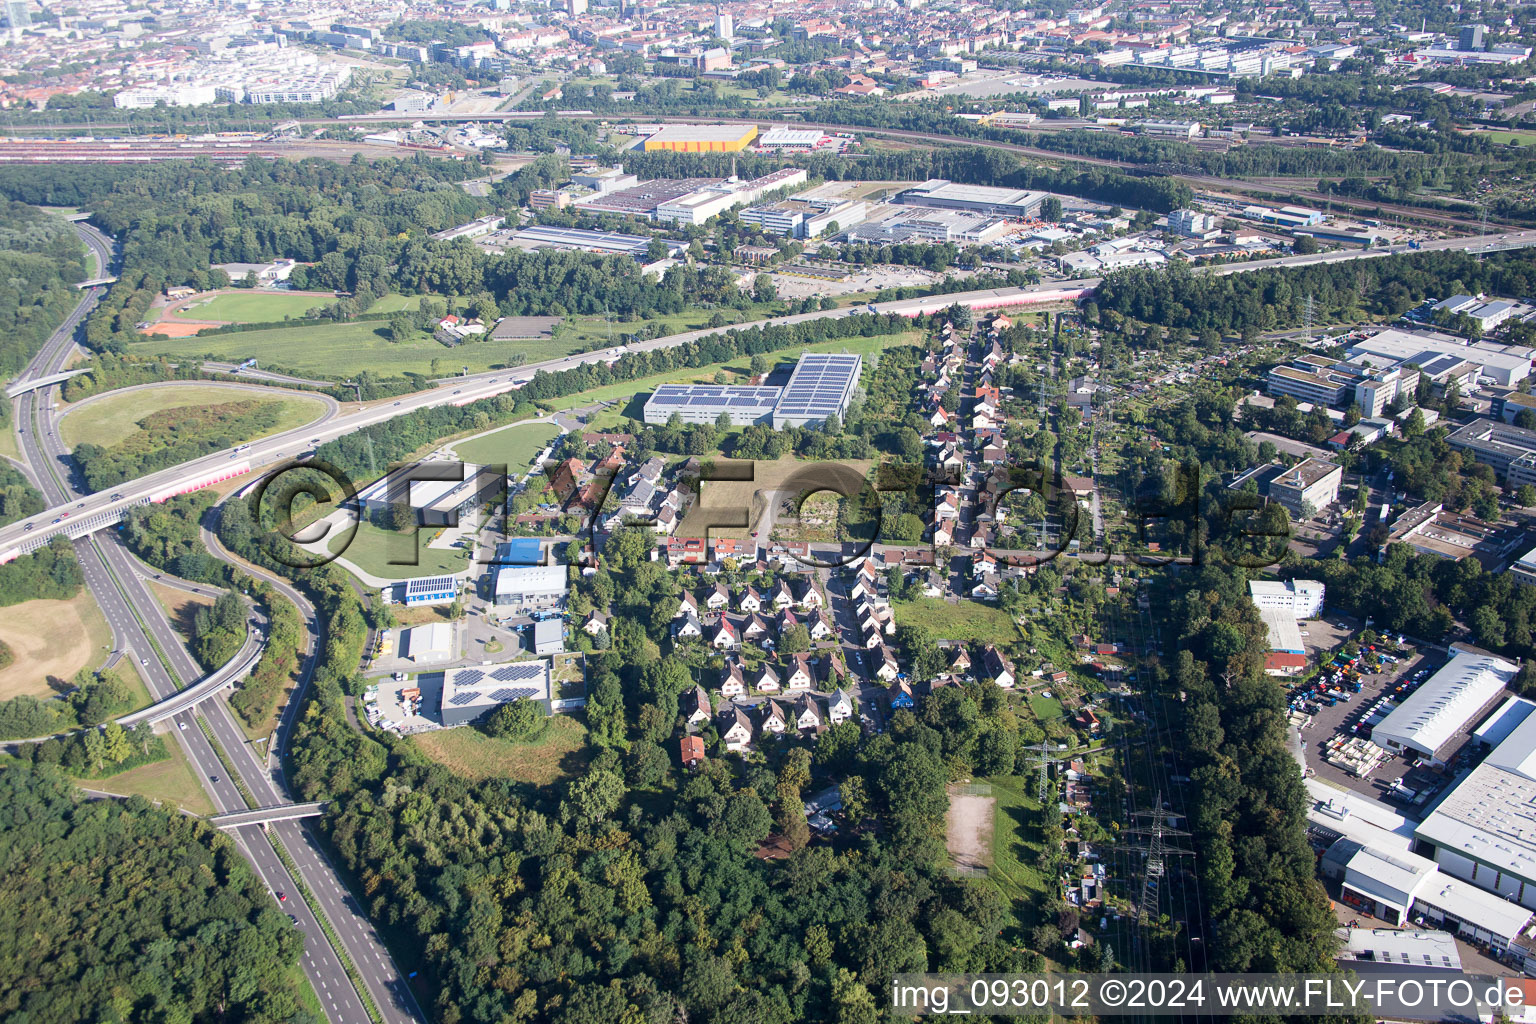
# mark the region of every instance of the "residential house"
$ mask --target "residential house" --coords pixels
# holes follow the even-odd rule
[[[753,687],[758,693],[775,694],[781,691],[781,682],[778,674],[771,665],[765,662],[758,671],[752,682]]]
[[[1010,688],[1014,685],[1016,678],[1013,665],[995,646],[988,644],[983,651],[982,665],[985,676],[992,679],[997,685],[1006,688]]]
[[[747,686],[741,664],[733,661],[722,670],[720,684],[720,691],[723,696],[729,698],[744,696],[747,694]]]
[[[744,641],[751,642],[760,642],[769,636],[769,630],[767,624],[760,615],[753,613],[748,617],[741,630],[741,636]]]
[[[609,616],[600,611],[593,610],[588,616],[582,627],[587,634],[594,637],[607,632]]]
[[[818,609],[807,618],[806,625],[810,638],[817,641],[836,636],[836,632],[827,615]]]
[[[797,584],[797,588],[800,592],[796,599],[796,604],[803,610],[824,608],[825,600],[819,589],[812,580],[807,579]]]
[[[818,730],[824,726],[824,720],[818,701],[812,694],[804,693],[797,700],[794,706],[794,715],[796,727],[800,730]]]
[[[815,679],[809,656],[803,653],[798,653],[793,655],[784,680],[784,685],[787,692],[809,691],[813,686]]]
[[[683,766],[687,769],[695,769],[706,760],[704,740],[696,734],[689,734],[680,739],[680,759]]]
[[[875,676],[888,683],[894,681],[900,673],[899,664],[894,654],[889,647],[881,645],[871,649],[871,653],[868,655],[875,666]]]
[[[754,730],[750,719],[741,707],[731,703],[719,713],[718,728],[726,749],[737,752],[745,750],[750,744],[754,736]]]
[[[950,663],[951,672],[961,675],[968,673],[973,665],[968,651],[965,646],[961,645],[954,648]]]
[[[758,707],[759,721],[762,732],[777,735],[781,735],[788,729],[791,716],[789,712],[780,701],[771,698],[762,702]]]
[[[776,611],[789,607],[796,602],[787,581],[779,580],[772,590],[770,598],[772,606]]]
[[[839,686],[832,694],[828,701],[827,708],[827,718],[830,723],[835,725],[851,718],[854,712],[854,707],[851,700],[843,689]]]
[[[688,613],[673,621],[673,633],[676,638],[681,640],[696,639],[703,635],[702,627],[699,619],[693,613]]]
[[[728,607],[730,600],[729,591],[724,584],[717,583],[708,593],[705,599],[705,607],[710,611],[719,612]]]
[[[762,598],[755,587],[748,585],[739,598],[738,605],[741,611],[747,613],[755,613],[760,611],[764,605]]]
[[[701,686],[696,685],[690,690],[684,692],[680,705],[689,725],[699,725],[709,721],[713,713],[709,693]]]
[[[886,690],[888,705],[892,711],[900,709],[912,709],[915,703],[912,691],[908,683],[904,680],[897,680],[890,683]]]
[[[722,615],[712,628],[708,637],[708,641],[716,650],[731,650],[740,646],[740,636],[736,628],[728,618]]]

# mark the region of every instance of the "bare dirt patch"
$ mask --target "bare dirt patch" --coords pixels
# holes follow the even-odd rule
[[[950,805],[946,818],[946,845],[956,869],[963,874],[984,874],[991,865],[992,857],[991,844],[992,840],[996,800],[990,793],[990,786],[952,784],[948,787]]]

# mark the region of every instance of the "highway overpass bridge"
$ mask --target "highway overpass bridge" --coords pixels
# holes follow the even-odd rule
[[[246,643],[234,658],[199,681],[153,705],[119,718],[117,722],[125,728],[130,728],[146,722],[152,725],[169,719],[194,707],[202,701],[220,691],[231,686],[251,673],[259,662],[264,646],[248,631]]]
[[[205,820],[221,829],[231,829],[251,825],[264,825],[275,822],[322,816],[328,806],[325,801],[304,803],[286,804],[248,810],[227,812],[211,816]]]
[[[88,372],[88,368],[82,367],[13,383],[6,388],[6,397],[12,399],[28,392],[62,382],[82,373]]]

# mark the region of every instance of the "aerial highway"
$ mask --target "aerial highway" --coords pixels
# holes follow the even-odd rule
[[[325,442],[417,409],[449,404],[460,405],[518,389],[540,371],[557,372],[614,358],[607,349],[458,378],[431,390],[377,402],[355,412],[333,415],[314,426],[292,430],[142,477],[107,494],[100,493],[71,501],[45,489],[51,509],[0,530],[0,561],[36,549],[57,533],[75,538],[113,524],[131,506],[203,486],[219,478],[238,475],[296,457]],[[1100,280],[1088,278],[1011,288],[983,290],[873,304],[879,313],[913,316],[937,311],[957,302],[979,309],[1040,302],[1077,300],[1090,294]],[[1221,265],[1197,271],[1225,276],[1284,266],[1302,266],[1383,258],[1408,251],[1407,245],[1360,250],[1352,249]],[[843,308],[775,317],[714,329],[695,330],[630,344],[629,350],[642,351],[672,347],[725,331],[771,324],[788,324],[847,316],[860,310]],[[1456,250],[1479,253],[1536,246],[1536,230],[1422,242],[1421,251]],[[61,440],[53,436],[49,409],[41,412],[44,437],[22,435],[23,448],[34,467],[52,459],[56,464],[69,465]]]

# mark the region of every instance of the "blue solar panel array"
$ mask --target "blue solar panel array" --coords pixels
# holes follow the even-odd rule
[[[757,408],[765,411],[773,409],[783,390],[776,387],[737,387],[733,386],[665,384],[658,386],[650,401],[663,405],[684,407]]]
[[[785,417],[809,417],[819,419],[842,411],[858,380],[862,361],[860,356],[851,354],[805,353],[800,359],[775,410],[775,420]]]

